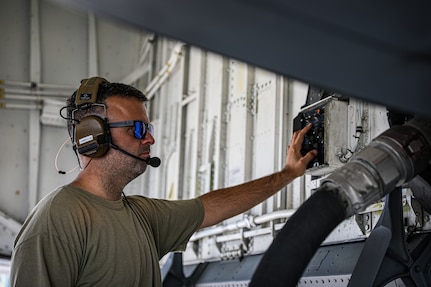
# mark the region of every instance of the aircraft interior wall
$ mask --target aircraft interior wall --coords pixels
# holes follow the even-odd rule
[[[6,0],[0,12],[1,26],[4,33],[0,56],[1,95],[0,100],[0,181],[0,256],[7,258],[11,255],[14,238],[29,212],[40,199],[56,187],[72,180],[78,173],[77,161],[66,128],[66,121],[60,117],[59,110],[83,78],[98,75],[114,82],[124,82],[138,87],[151,99],[148,103],[149,116],[155,128],[155,144],[150,152],[162,159],[161,167],[150,169],[127,186],[124,193],[171,199],[185,199],[195,197],[214,189],[238,184],[283,169],[287,146],[294,130],[293,121],[304,108],[309,85],[242,62],[146,31],[139,30],[93,14],[75,10],[44,0]],[[313,168],[268,200],[246,212],[216,226],[195,232],[181,258],[184,268],[190,275],[206,263],[197,286],[247,286],[253,271],[260,259],[284,224],[314,191],[325,177],[389,127],[387,108],[343,95],[328,98],[327,113],[333,117],[325,120],[325,139],[329,143],[325,151],[325,164]],[[359,214],[343,221],[326,239],[323,246],[340,255],[340,243],[346,243],[347,254],[357,258],[358,252],[376,224],[384,208],[384,201],[380,200]],[[418,227],[422,230],[431,230],[431,222],[426,212],[420,220],[410,188],[403,188],[403,212],[405,227]],[[343,283],[328,286],[346,286],[351,270],[323,274],[309,270],[310,282],[302,281],[303,286],[319,286],[315,278],[338,279]],[[171,254],[160,262],[166,277],[176,255]],[[229,275],[228,270],[236,270],[236,275]],[[319,265],[317,256],[312,263]],[[0,287],[4,279],[0,276]]]

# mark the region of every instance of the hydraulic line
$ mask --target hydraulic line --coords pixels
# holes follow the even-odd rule
[[[368,206],[392,191],[395,187],[399,187],[430,166],[431,156],[431,122],[423,119],[414,119],[401,126],[394,126],[377,137],[365,148],[352,157],[350,161],[323,180],[321,185],[315,192],[297,211],[288,221],[279,233],[263,257],[253,276],[250,286],[296,286],[307,265],[323,241],[335,227],[345,219],[363,210]]]
[[[254,287],[269,286],[273,287],[284,286],[296,286],[298,281],[307,265],[322,242],[333,229],[341,222],[345,219],[345,207],[346,203],[339,194],[327,186],[322,186],[305,202],[299,208],[286,223],[274,240],[270,247],[264,255],[259,265],[254,274],[249,286]]]

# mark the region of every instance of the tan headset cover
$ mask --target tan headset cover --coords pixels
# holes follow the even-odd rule
[[[84,117],[76,123],[74,125],[74,133],[73,138],[75,147],[79,153],[94,158],[101,157],[109,150],[110,138],[109,128],[107,128],[106,120],[96,115],[90,115]],[[96,104],[100,84],[105,83],[109,83],[106,79],[98,77],[94,77],[92,78],[81,80],[81,85],[78,90],[76,95],[75,102],[78,110],[88,108]]]

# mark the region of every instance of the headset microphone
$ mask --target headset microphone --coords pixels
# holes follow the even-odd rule
[[[151,157],[153,158],[148,158],[144,161],[146,161],[146,163],[155,168],[159,166],[160,166],[161,162],[160,158],[156,157]]]
[[[134,158],[145,162],[149,165],[155,168],[156,167],[160,166],[161,162],[160,158],[156,157],[155,157],[144,159],[130,153],[116,145],[112,143],[111,142],[110,146],[115,149],[125,154]]]

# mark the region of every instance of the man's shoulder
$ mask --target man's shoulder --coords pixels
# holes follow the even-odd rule
[[[64,202],[71,202],[65,198],[70,197],[67,187],[62,186],[55,189],[42,198],[29,214],[25,221],[21,230],[16,239],[16,245],[19,242],[23,242],[40,235],[48,234],[52,226],[53,218],[56,222],[63,217],[62,214],[68,214],[69,205]]]
[[[76,200],[76,193],[74,193],[70,186],[67,185],[58,187],[49,193],[40,200],[35,209],[40,209],[43,207],[52,207],[57,205],[58,204],[64,204],[71,203]]]
[[[43,218],[47,216],[51,218],[64,217],[68,214],[73,214],[78,209],[85,209],[88,204],[87,201],[83,195],[72,187],[68,185],[64,185],[66,186],[61,186],[55,189],[42,198],[31,212],[29,217],[34,217],[34,216]]]

